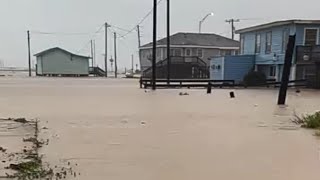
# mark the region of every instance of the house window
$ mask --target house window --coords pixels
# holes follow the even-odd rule
[[[185,54],[185,56],[191,56],[192,52],[191,54],[191,49],[186,49]]]
[[[261,35],[260,34],[256,34],[255,45],[255,53],[259,54],[261,51]]]
[[[232,50],[225,50],[225,53],[223,54],[227,55],[231,55],[232,54]]]
[[[173,56],[181,56],[182,52],[181,54],[181,49],[170,49],[170,55]]]
[[[241,45],[240,50],[240,54],[244,54],[244,45],[245,37],[242,35],[240,38],[240,47]]]
[[[270,66],[269,73],[269,77],[275,77],[276,75],[276,66]]]
[[[270,54],[271,53],[272,43],[272,32],[267,32],[266,35],[266,47],[265,52],[266,54]]]
[[[198,49],[197,52],[197,54],[199,58],[203,58],[203,49]]]
[[[289,38],[289,29],[285,29],[284,28],[283,33],[282,37],[283,35],[282,40],[282,52],[285,52],[286,50]]]
[[[304,44],[308,46],[312,46],[316,45],[318,41],[317,42],[318,36],[318,29],[305,29],[305,31]]]

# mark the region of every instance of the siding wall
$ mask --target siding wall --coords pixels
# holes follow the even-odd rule
[[[216,58],[212,58],[212,60],[210,62],[210,79],[213,80],[224,80],[224,71],[223,73],[224,65],[224,57],[214,57]],[[215,69],[211,68],[214,66],[220,66],[221,68],[219,69]]]
[[[72,75],[75,74],[84,75],[88,75],[89,73],[89,62],[88,58],[84,58],[75,56],[70,57],[72,56],[62,51],[56,50],[57,51],[50,52],[42,56],[41,55],[41,60],[38,56],[37,63],[37,64],[41,64],[42,73],[40,74],[68,74]]]
[[[292,25],[286,25],[288,26],[283,26],[252,32],[241,34],[244,38],[245,41],[244,46],[244,55],[252,55],[256,54],[256,59],[256,64],[260,65],[267,64],[282,64],[284,63],[284,59],[285,53],[282,49],[283,43],[283,33],[284,29],[288,29],[290,34],[294,34],[294,26]],[[268,32],[272,32],[272,40],[271,53],[266,53],[266,35]],[[261,36],[261,49],[260,53],[257,54],[255,52],[255,44],[256,34],[260,34]],[[274,55],[276,55],[277,59],[278,60],[274,61]]]
[[[152,64],[151,60],[147,59],[149,58],[147,57],[152,55],[152,49],[142,49],[141,51],[140,49],[141,55],[140,63],[141,65],[141,70],[143,71],[149,68]],[[218,49],[203,48],[203,56],[201,59],[208,65],[210,65],[210,59],[215,56],[220,56],[220,50]],[[166,48],[158,48],[160,53],[161,54],[157,55],[157,62],[166,59]],[[180,48],[182,53],[182,56],[186,56],[185,55],[186,48]],[[191,56],[197,56],[197,54],[191,54]],[[174,48],[172,49],[176,49],[178,48]],[[234,54],[234,49],[233,52]]]
[[[42,65],[41,56],[39,57],[37,57],[37,74],[40,74],[41,76],[42,72]]]
[[[254,56],[250,55],[244,55],[242,56],[227,56],[225,57],[224,74],[224,79],[227,80],[236,80],[234,81],[239,82],[243,81],[244,76],[251,70],[254,68]]]

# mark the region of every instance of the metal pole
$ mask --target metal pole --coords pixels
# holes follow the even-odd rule
[[[156,54],[157,42],[156,43],[157,39],[157,0],[154,0],[153,18],[153,51],[152,56],[153,54],[152,65],[152,90],[156,90],[156,56],[157,58]]]
[[[28,61],[29,73],[29,77],[33,76],[32,75],[31,70],[31,58],[30,43],[30,31],[27,31],[27,35],[28,45]]]
[[[105,77],[108,77],[108,64],[107,66],[108,61],[107,56],[108,58],[107,50],[108,52],[107,46],[108,48],[108,40],[107,42],[108,34],[108,25],[109,24],[105,23],[105,57],[104,62],[105,60],[104,64],[105,62]]]
[[[292,64],[292,59],[294,51],[296,35],[292,35],[294,36],[289,36],[289,39],[285,56],[285,62],[282,77],[281,85],[279,93],[278,101],[278,105],[285,105],[286,101],[287,92],[289,80],[291,66]]]
[[[170,0],[167,0],[167,78],[168,82],[166,83],[170,84],[170,80],[171,68],[170,70],[171,63],[170,48],[171,50],[170,45]]]
[[[118,71],[117,66],[117,35],[115,31],[114,33],[114,51],[115,61],[114,59],[115,63],[115,78],[117,78],[117,69]]]

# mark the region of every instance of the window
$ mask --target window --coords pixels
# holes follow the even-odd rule
[[[271,77],[275,77],[276,75],[276,66],[270,66],[269,73],[270,78]]]
[[[191,56],[191,49],[186,49],[185,54],[185,56]]]
[[[180,49],[175,49],[175,56],[182,56],[182,50]]]
[[[282,37],[283,35],[282,40],[282,52],[285,52],[286,50],[289,38],[289,29],[285,29],[284,28],[283,33]]]
[[[260,34],[256,34],[255,45],[255,53],[259,54],[261,51],[261,35]]]
[[[304,44],[308,46],[313,46],[317,44],[318,34],[318,29],[305,29],[305,31]]]
[[[203,58],[203,49],[198,49],[197,52],[197,54],[199,58]]]
[[[270,54],[271,53],[272,43],[272,32],[267,32],[266,35],[266,47],[265,52],[266,54]]]
[[[173,56],[181,56],[182,52],[181,54],[181,49],[170,49],[170,55]]]
[[[244,45],[245,37],[242,35],[240,38],[240,54],[244,54]]]
[[[232,50],[225,50],[225,55],[232,55]]]

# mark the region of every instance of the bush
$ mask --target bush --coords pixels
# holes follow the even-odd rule
[[[264,84],[268,81],[267,80],[266,75],[264,73],[255,71],[252,71],[248,73],[244,78],[243,82],[245,86],[254,86]]]
[[[315,129],[319,129],[320,127],[320,111],[318,112],[317,112],[314,114],[305,116],[301,119],[304,121],[303,127],[308,128]]]

